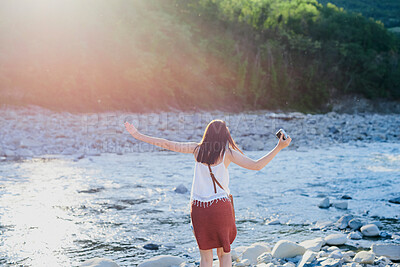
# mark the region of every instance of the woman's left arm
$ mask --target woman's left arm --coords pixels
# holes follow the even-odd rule
[[[154,145],[158,146],[162,148],[177,152],[184,153],[193,153],[194,149],[198,144],[194,142],[180,142],[170,141],[163,138],[152,137],[141,133],[131,124],[127,122],[125,122],[125,126],[128,132],[135,138],[141,141]]]

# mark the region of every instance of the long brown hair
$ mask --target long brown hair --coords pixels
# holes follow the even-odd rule
[[[229,142],[230,147],[243,153],[237,146],[235,142],[232,138],[229,130],[224,121],[220,120],[212,120],[207,126],[204,133],[200,144],[195,147],[194,151],[199,150],[195,161],[203,163],[213,164],[217,161],[219,157],[225,153],[227,143]]]

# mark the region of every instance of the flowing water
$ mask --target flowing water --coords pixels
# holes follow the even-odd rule
[[[143,260],[161,254],[181,256],[189,262],[198,262],[200,257],[195,239],[190,228],[189,202],[190,192],[182,194],[174,192],[175,187],[182,184],[190,190],[193,176],[194,160],[193,155],[163,151],[157,152],[132,153],[124,155],[107,154],[75,160],[65,156],[60,156],[0,163],[0,265],[11,266],[77,266],[85,260],[96,257],[110,258],[122,266],[135,266]],[[259,241],[274,243],[281,238],[298,241],[328,234],[321,231],[310,230],[316,221],[335,221],[341,216],[347,213],[362,217],[366,221],[380,220],[383,224],[383,230],[392,233],[400,231],[400,205],[389,203],[389,199],[400,196],[400,144],[381,143],[330,146],[318,149],[284,149],[261,171],[246,170],[232,163],[229,167],[230,175],[230,189],[235,201],[238,235],[232,246],[247,245]],[[331,201],[338,201],[344,194],[351,197],[348,211],[334,208],[322,209],[316,207],[324,195],[330,197]],[[266,152],[253,151],[244,153],[254,159],[263,156]],[[160,245],[159,250],[147,250],[142,247],[149,243]],[[270,219],[280,219],[281,225],[265,225]]]

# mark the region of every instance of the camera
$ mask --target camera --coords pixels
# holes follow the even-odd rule
[[[287,133],[282,129],[280,129],[276,134],[276,136],[279,140],[282,134],[283,134],[283,140],[286,140],[288,137]]]

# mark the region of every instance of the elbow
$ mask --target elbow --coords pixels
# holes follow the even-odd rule
[[[258,165],[260,164],[255,164],[254,168],[252,169],[254,170],[259,171],[264,168],[262,167],[264,166]]]

